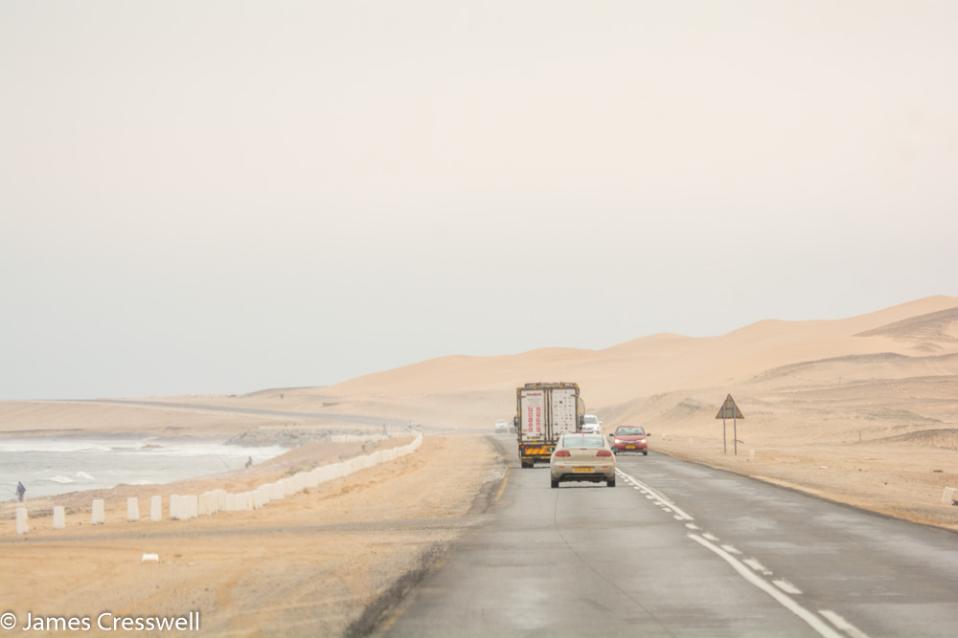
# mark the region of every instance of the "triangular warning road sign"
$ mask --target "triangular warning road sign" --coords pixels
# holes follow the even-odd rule
[[[718,419],[744,419],[744,416],[739,409],[731,395],[729,393],[715,418]]]

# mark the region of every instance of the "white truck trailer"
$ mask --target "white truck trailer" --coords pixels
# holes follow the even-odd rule
[[[517,413],[514,421],[516,426],[519,458],[523,468],[532,468],[536,462],[549,462],[558,440],[562,434],[575,432],[579,429],[584,413],[584,404],[580,396],[579,386],[575,383],[559,382],[555,383],[527,383],[516,390]]]

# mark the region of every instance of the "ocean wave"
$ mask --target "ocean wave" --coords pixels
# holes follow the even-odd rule
[[[93,476],[86,472],[82,471],[79,471],[74,475],[78,478],[87,480],[92,481],[96,480]]]
[[[76,482],[71,478],[66,476],[60,475],[56,475],[46,479],[52,482],[60,484],[69,484]]]
[[[65,453],[93,451],[110,451],[110,447],[99,442],[55,440],[51,441],[37,440],[25,440],[11,441],[0,441],[0,453],[19,453],[32,452]]]
[[[264,460],[285,453],[289,448],[278,446],[245,447],[212,443],[198,443],[194,444],[170,444],[160,447],[145,447],[139,453],[159,456],[194,457],[206,456],[243,458],[250,456],[257,460]]]

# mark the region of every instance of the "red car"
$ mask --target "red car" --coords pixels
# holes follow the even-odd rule
[[[647,437],[651,435],[645,431],[644,427],[640,426],[621,425],[616,428],[615,432],[608,435],[610,439],[610,447],[614,453],[627,452],[632,452],[641,453],[644,455],[648,455],[648,450]]]

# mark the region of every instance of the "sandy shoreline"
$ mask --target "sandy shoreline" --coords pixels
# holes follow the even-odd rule
[[[402,575],[417,568],[427,555],[455,539],[470,522],[468,516],[483,485],[502,477],[498,451],[483,439],[461,437],[428,437],[417,453],[327,484],[253,512],[220,514],[195,520],[129,523],[121,519],[126,487],[109,493],[107,525],[75,525],[60,531],[46,529],[43,517],[25,538],[8,537],[0,541],[0,570],[25,574],[15,587],[8,579],[0,595],[15,612],[90,614],[106,607],[118,613],[181,613],[194,608],[202,610],[204,635],[339,635]],[[319,452],[302,447],[258,470],[257,481],[281,476],[304,464],[363,450],[359,444]],[[223,482],[211,477],[181,487],[197,490]],[[160,564],[140,564],[142,552],[159,552]],[[247,485],[253,476],[230,478],[235,486]],[[404,442],[397,438],[376,445],[396,445]]]
[[[248,490],[283,477],[321,465],[347,459],[378,449],[385,449],[410,441],[408,436],[378,442],[328,443],[314,443],[301,446],[246,469],[207,474],[179,481],[145,485],[121,484],[111,488],[82,490],[26,499],[24,503],[30,514],[32,527],[36,526],[36,517],[50,517],[53,505],[64,505],[68,515],[89,515],[92,498],[105,498],[108,513],[115,513],[119,519],[125,517],[126,497],[136,496],[140,498],[142,512],[150,496],[158,494],[163,496],[165,504],[169,494],[197,493],[220,488],[236,492]],[[14,500],[0,502],[0,519],[13,519],[18,503]]]

